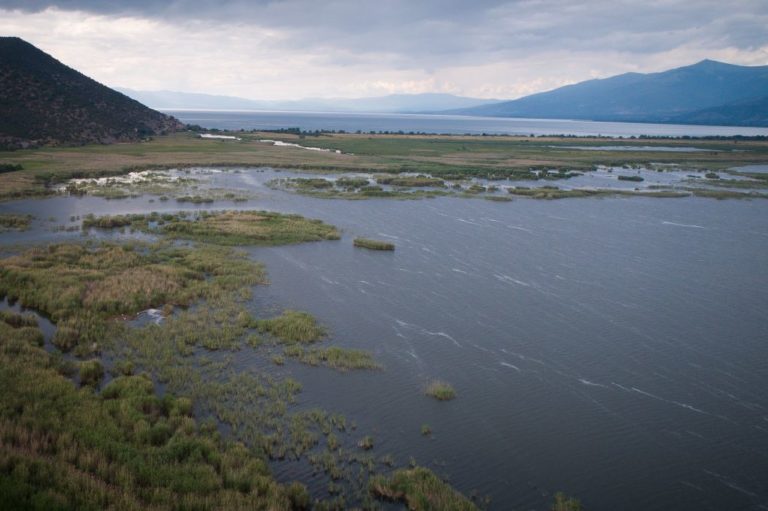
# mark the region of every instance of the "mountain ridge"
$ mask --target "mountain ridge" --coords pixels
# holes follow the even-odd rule
[[[75,145],[134,141],[151,136],[184,128],[178,120],[150,109],[138,102],[105,86],[62,63],[33,45],[17,37],[0,37],[0,147],[13,149],[43,145]]]
[[[441,113],[498,117],[549,118],[630,122],[695,122],[699,119],[705,120],[703,114],[696,117],[695,112],[716,108],[720,109],[719,118],[731,125],[739,125],[743,116],[727,115],[728,105],[758,99],[768,94],[768,66],[741,66],[706,59],[695,64],[654,73],[626,73],[607,78],[589,80],[505,102],[462,109],[453,109]],[[757,125],[768,126],[768,122]],[[756,119],[764,117],[761,113]]]

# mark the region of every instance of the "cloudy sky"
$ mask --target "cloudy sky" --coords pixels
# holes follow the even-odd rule
[[[629,71],[654,72],[693,63],[706,58],[747,65],[768,65],[768,0],[739,0],[733,4],[722,0],[588,0],[584,1],[536,0],[138,0],[121,2],[109,0],[0,0],[0,35],[20,36],[69,65],[107,85],[144,90],[172,90],[241,96],[254,99],[295,99],[309,97],[359,97],[398,93],[444,92],[484,98],[513,98],[592,78],[605,77]]]

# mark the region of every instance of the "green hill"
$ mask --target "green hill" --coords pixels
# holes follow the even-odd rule
[[[178,120],[148,108],[138,102],[95,81],[63,64],[34,46],[17,37],[0,37],[0,148],[18,148],[42,145],[78,145],[90,143],[108,143],[139,140],[145,137],[184,128]]]

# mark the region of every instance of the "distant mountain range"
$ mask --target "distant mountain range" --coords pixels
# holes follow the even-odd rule
[[[138,140],[149,135],[160,134],[183,128],[182,124],[174,118],[148,108],[138,102],[95,81],[63,64],[34,46],[17,37],[0,37],[0,148],[15,148],[42,145],[101,143]]]
[[[709,60],[705,60],[693,65],[651,74],[628,73],[605,79],[591,80],[506,102],[451,110],[451,114],[502,117],[578,119],[604,121],[760,126],[768,126],[768,66],[739,66]]]
[[[768,126],[768,66],[739,66],[708,60],[696,64],[657,73],[628,73],[604,79],[591,80],[510,101],[477,99],[446,94],[400,94],[356,99],[334,98],[327,99],[315,98],[287,101],[256,100],[234,97],[166,91],[141,91],[118,89],[127,95],[152,107],[167,110],[180,109],[265,110],[387,113],[430,113],[500,117],[573,119],[603,121],[758,126]]]
[[[397,113],[417,113],[466,108],[495,103],[501,100],[480,99],[437,93],[415,94],[396,94],[376,97],[360,98],[311,98],[296,100],[255,100],[238,97],[169,91],[141,91],[124,88],[116,88],[121,92],[153,108],[166,110],[183,109],[218,110],[256,110],[336,112]]]

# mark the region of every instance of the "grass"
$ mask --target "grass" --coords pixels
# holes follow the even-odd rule
[[[353,242],[355,247],[364,248],[372,250],[393,251],[395,250],[395,245],[392,243],[383,241],[364,238],[355,238]]]
[[[390,477],[378,476],[371,479],[369,486],[371,493],[377,497],[386,500],[404,503],[410,511],[429,511],[433,510],[450,511],[475,511],[479,510],[473,503],[457,492],[428,469],[423,467],[417,467],[409,469],[396,470]]]
[[[93,360],[84,361],[80,363],[79,376],[81,384],[86,385],[98,385],[104,376],[104,369],[100,361],[95,359]]]
[[[202,247],[195,250],[158,244],[139,247],[107,244],[91,247],[71,243],[32,248],[18,255],[0,260],[0,296],[7,296],[50,317],[58,326],[53,342],[63,350],[77,349],[78,353],[85,354],[94,350],[104,340],[108,319],[121,315],[132,315],[149,308],[158,308],[168,304],[185,307],[200,299],[214,297],[248,284],[252,285],[266,281],[263,268],[226,249],[214,247]]]
[[[284,245],[312,241],[337,240],[341,237],[338,229],[319,220],[308,219],[299,215],[285,214],[263,211],[204,211],[194,215],[183,213],[161,215],[157,213],[148,214],[122,215],[96,217],[86,216],[83,220],[83,228],[102,228],[106,229],[126,227],[163,235],[169,238],[190,240],[221,245]]]
[[[26,314],[20,314],[8,311],[0,311],[0,339],[9,339],[14,338],[26,345],[31,345],[41,347],[44,343],[44,337],[38,326],[37,320],[34,316]]]
[[[427,386],[425,390],[425,394],[440,401],[445,401],[454,399],[456,397],[456,393],[451,385],[443,381],[437,380],[432,380]]]
[[[380,175],[376,177],[376,182],[379,184],[389,185],[401,187],[442,187],[446,185],[443,179],[425,175],[409,176],[384,176]]]
[[[326,366],[340,371],[370,369],[380,369],[381,367],[373,358],[370,353],[362,350],[346,349],[338,347],[316,348],[307,348],[297,345],[292,345],[285,348],[284,353],[288,357],[296,359],[302,363],[314,366]]]
[[[318,341],[325,337],[327,333],[324,327],[318,324],[315,318],[311,315],[305,312],[291,310],[287,310],[282,314],[276,318],[257,320],[254,322],[259,331],[263,333],[268,333],[285,343],[310,343]]]
[[[51,355],[15,337],[0,336],[0,384],[4,390],[0,399],[0,506],[4,509],[222,509],[296,509],[310,499],[306,489],[297,483],[283,486],[274,481],[262,456],[241,444],[225,442],[214,429],[198,423],[191,415],[191,400],[166,394],[163,398],[156,395],[151,380],[145,376],[118,376],[99,393],[91,386],[78,390],[67,377],[59,373]]]
[[[569,497],[559,491],[555,496],[554,502],[551,508],[552,511],[581,511],[582,507],[580,501],[576,499]]]
[[[374,445],[374,441],[372,437],[370,436],[366,436],[359,440],[358,443],[358,447],[364,450],[369,450],[373,449]]]

